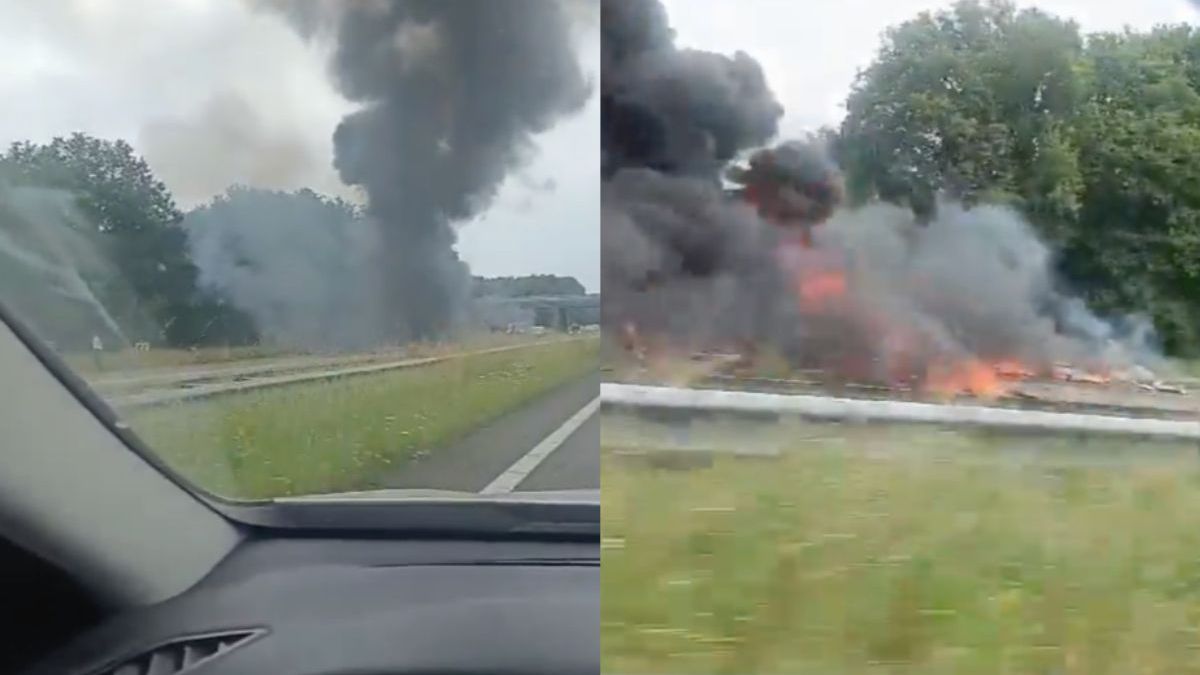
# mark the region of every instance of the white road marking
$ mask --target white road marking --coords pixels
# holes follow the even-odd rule
[[[595,415],[600,405],[600,399],[598,395],[545,438],[480,491],[480,494],[491,495],[510,493],[526,478],[553,452],[568,438],[591,417]]]

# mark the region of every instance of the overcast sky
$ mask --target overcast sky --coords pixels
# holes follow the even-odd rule
[[[0,145],[23,139],[42,141],[75,131],[128,140],[143,154],[185,208],[208,199],[235,181],[279,190],[308,186],[326,193],[354,197],[332,169],[332,133],[340,118],[352,108],[326,80],[326,52],[302,40],[277,15],[249,10],[247,0],[0,0],[0,97],[6,108],[0,119]],[[547,273],[574,275],[592,290],[599,290],[599,109],[594,100],[583,112],[536,139],[540,151],[529,166],[506,183],[489,213],[462,227],[459,250],[476,273],[490,276]],[[592,23],[591,38],[580,41],[582,59],[595,78],[599,60],[598,27]]]
[[[951,0],[664,0],[679,45],[726,53],[742,50],[756,58],[763,67],[770,85],[787,112],[781,126],[781,136],[790,136],[840,121],[845,112],[842,106],[857,71],[870,63],[884,30],[923,11],[951,6]],[[1189,0],[1026,0],[1017,3],[1022,7],[1035,6],[1058,15],[1075,19],[1085,31],[1119,30],[1125,25],[1142,30],[1163,22],[1192,22],[1200,17]]]

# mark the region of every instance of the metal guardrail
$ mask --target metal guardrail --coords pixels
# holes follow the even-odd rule
[[[1022,432],[1149,437],[1200,442],[1200,421],[1165,420],[987,407],[976,405],[960,405],[881,400],[853,399],[806,395],[795,395],[602,383],[601,388],[602,410],[623,411],[646,415],[656,412],[672,417],[748,416],[781,419],[791,417],[817,421],[874,424],[915,424],[961,426]]]

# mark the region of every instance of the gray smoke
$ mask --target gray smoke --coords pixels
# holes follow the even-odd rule
[[[312,349],[365,347],[387,338],[377,320],[384,304],[376,269],[370,263],[378,245],[378,231],[348,204],[323,198],[308,190],[293,193],[237,188],[188,214],[184,221],[191,257],[199,270],[199,285],[216,291],[252,316],[262,337],[273,343]]]
[[[881,377],[903,365],[918,367],[932,359],[977,357],[990,361],[1013,359],[1045,369],[1062,360],[1094,367],[1128,367],[1153,358],[1151,336],[1133,330],[1123,334],[1091,312],[1082,301],[1059,290],[1053,270],[1053,252],[1040,241],[1030,224],[1014,211],[1000,206],[980,206],[968,209],[957,203],[942,201],[933,220],[919,225],[909,210],[882,203],[838,213],[817,232],[817,250],[834,254],[846,273],[846,295],[839,308],[859,322],[848,334],[858,341],[859,359],[869,361]],[[807,324],[820,323],[820,317],[808,315]],[[1131,325],[1144,328],[1145,322],[1134,318]],[[898,364],[896,358],[908,358],[914,363]],[[904,342],[899,347],[887,340]]]
[[[384,301],[382,317],[385,332],[399,340],[441,335],[462,322],[469,292],[469,272],[454,250],[455,225],[487,209],[505,177],[524,163],[533,151],[532,137],[583,106],[591,90],[572,45],[570,13],[557,0],[426,0],[353,2],[260,2],[285,13],[305,36],[330,35],[336,44],[331,64],[332,77],[343,95],[362,107],[342,121],[334,134],[335,166],[344,182],[364,188],[368,201],[367,213],[379,230],[379,244],[370,264],[378,274]]]
[[[229,89],[213,95],[195,115],[188,117],[154,119],[140,130],[139,145],[155,171],[170,187],[176,199],[187,205],[200,203],[222,192],[231,184],[242,184],[271,189],[286,189],[306,184],[319,189],[336,187],[311,185],[311,178],[321,175],[325,161],[324,148],[313,147],[304,136],[293,129],[284,129],[268,125],[245,97]]]

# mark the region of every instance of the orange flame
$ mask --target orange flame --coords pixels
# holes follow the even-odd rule
[[[835,254],[809,248],[810,244],[806,238],[792,233],[781,245],[777,253],[781,265],[789,274],[801,308],[807,312],[814,313],[830,309],[832,304],[847,296],[848,286],[844,260]]]
[[[966,393],[982,398],[996,398],[1006,393],[1007,389],[1000,379],[995,366],[974,358],[949,362],[936,361],[928,367],[925,379],[925,387],[933,393],[950,396]]]
[[[844,273],[838,269],[828,271],[817,271],[810,274],[801,274],[796,284],[799,297],[802,304],[806,309],[815,310],[845,296],[847,291],[847,281]]]
[[[919,382],[926,391],[946,396],[968,394],[983,398],[996,398],[1008,392],[1008,380],[1023,380],[1036,376],[1035,369],[1016,359],[983,360],[977,357],[950,357],[935,355],[931,362],[922,345],[926,344],[915,327],[874,312],[856,303],[850,292],[845,259],[833,252],[816,250],[805,251],[793,240],[780,249],[781,260],[789,271],[800,309],[808,314],[827,314],[834,311],[852,318],[853,322],[878,338],[879,362],[893,384]],[[863,371],[864,363],[841,363],[837,365],[841,371]]]

